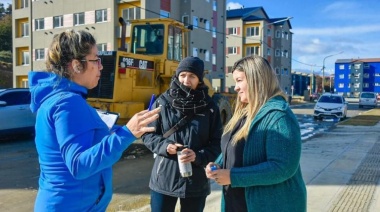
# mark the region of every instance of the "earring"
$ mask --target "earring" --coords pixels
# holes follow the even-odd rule
[[[82,71],[80,71],[80,68],[81,67],[77,66],[74,68],[74,72],[77,74],[78,74]]]

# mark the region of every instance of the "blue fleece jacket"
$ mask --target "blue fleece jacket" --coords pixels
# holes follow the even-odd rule
[[[35,211],[105,211],[112,197],[112,165],[119,160],[123,152],[135,139],[133,135],[125,126],[117,129],[111,134],[106,125],[100,118],[95,109],[88,105],[85,99],[87,89],[69,80],[48,72],[29,72],[29,85],[32,98],[30,107],[32,111],[37,113],[35,142],[39,158],[40,168],[39,188],[35,204]]]

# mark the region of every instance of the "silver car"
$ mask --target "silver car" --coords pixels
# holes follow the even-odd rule
[[[314,118],[317,119],[327,118],[331,117],[334,118],[345,119],[347,115],[347,111],[348,103],[343,96],[336,94],[325,93],[320,97],[315,105],[314,110]]]
[[[4,138],[5,136],[23,134],[34,134],[34,127],[36,120],[36,116],[31,112],[30,107],[29,108],[31,99],[29,89],[25,88],[12,88],[8,89],[0,89],[0,138]]]
[[[374,92],[362,92],[359,97],[359,108],[362,108],[364,106],[377,107],[377,101],[378,103],[377,96]]]

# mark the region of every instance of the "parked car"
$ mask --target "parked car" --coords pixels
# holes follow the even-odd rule
[[[312,93],[310,96],[310,102],[312,102],[318,100],[320,96],[320,94],[316,93]]]
[[[359,97],[359,108],[363,108],[363,106],[377,107],[377,101],[378,103],[377,96],[374,92],[362,92]]]
[[[314,117],[315,119],[319,119],[331,117],[334,118],[345,119],[347,115],[347,109],[348,103],[343,96],[337,94],[325,93],[320,97],[315,105],[314,110]]]
[[[380,101],[380,93],[378,93],[377,96],[377,100]]]
[[[7,89],[0,89],[0,138],[11,135],[24,134],[34,134],[34,127],[36,119],[35,114],[32,113],[29,106],[31,99],[29,89],[25,88],[11,88]]]

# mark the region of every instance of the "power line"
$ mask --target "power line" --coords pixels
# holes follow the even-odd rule
[[[310,64],[304,63],[292,58],[292,60],[304,65],[315,67],[323,67],[321,66],[313,64]]]

